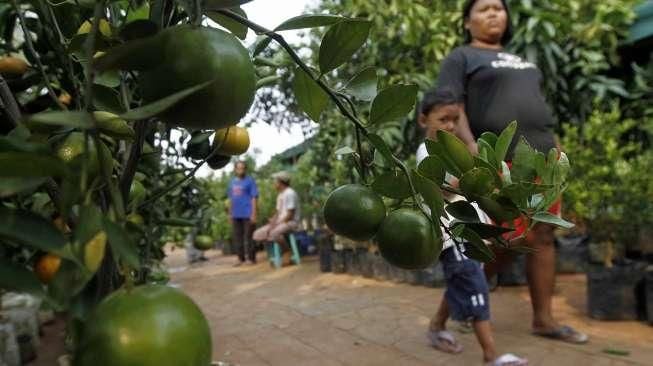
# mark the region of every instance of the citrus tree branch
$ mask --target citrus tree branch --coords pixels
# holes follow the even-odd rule
[[[12,125],[12,127],[16,127],[19,123],[21,119],[21,115],[20,110],[12,93],[7,84],[5,79],[0,75],[0,108],[5,109],[9,121]]]
[[[336,105],[342,114],[346,116],[350,120],[359,128],[362,134],[366,136],[368,133],[363,123],[347,109],[334,90],[330,87],[320,78],[315,76],[313,72],[303,60],[299,56],[295,51],[287,42],[282,35],[266,28],[243,17],[229,10],[220,9],[216,11],[248,27],[258,34],[264,35],[278,43],[288,54],[299,67],[317,83],[324,92],[328,94],[330,98]]]
[[[11,0],[14,7],[20,20],[21,28],[23,32],[25,42],[28,49],[36,61],[39,70],[44,80],[47,91],[52,100],[56,103],[59,108],[63,110],[68,108],[60,101],[58,99],[52,87],[49,76],[45,70],[43,63],[41,62],[40,55],[36,51],[33,45],[30,32],[26,24],[26,20],[24,15],[19,5],[16,0]]]

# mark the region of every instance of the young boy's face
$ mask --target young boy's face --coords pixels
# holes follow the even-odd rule
[[[443,130],[454,134],[458,124],[460,116],[460,110],[458,104],[450,104],[448,105],[442,105],[433,107],[428,114],[420,114],[418,121],[419,125],[426,130],[426,137],[435,140],[437,135],[437,130]]]

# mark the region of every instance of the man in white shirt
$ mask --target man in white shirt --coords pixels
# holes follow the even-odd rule
[[[269,219],[269,223],[256,230],[253,234],[253,240],[261,242],[275,242],[279,244],[284,252],[284,263],[288,263],[289,255],[286,234],[299,229],[301,217],[299,198],[298,194],[290,187],[290,175],[284,171],[273,174],[275,182],[275,187],[278,193],[277,197],[275,214]]]

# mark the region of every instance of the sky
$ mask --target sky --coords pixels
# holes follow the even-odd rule
[[[259,167],[269,161],[272,156],[302,142],[304,137],[300,126],[291,127],[290,131],[278,129],[262,121],[257,121],[248,129],[250,137],[250,154],[254,156]],[[249,19],[267,28],[274,28],[288,18],[304,14],[307,6],[315,3],[315,0],[255,0],[241,6],[247,14]],[[283,35],[291,44],[298,40],[297,31],[285,31]],[[201,177],[209,175],[212,171],[207,166],[203,166],[198,173]],[[248,46],[256,40],[254,32],[250,31],[245,42]],[[224,171],[229,171],[233,168],[229,166]]]

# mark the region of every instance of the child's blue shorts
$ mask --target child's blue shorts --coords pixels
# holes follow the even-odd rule
[[[445,295],[449,308],[450,316],[453,320],[460,321],[482,321],[490,319],[489,296],[489,290],[486,279],[481,267],[480,263],[463,255],[455,246],[448,248],[443,251],[440,257],[443,267],[446,283],[446,290]]]

